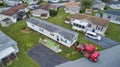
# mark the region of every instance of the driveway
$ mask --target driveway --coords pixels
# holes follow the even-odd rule
[[[87,37],[84,38],[86,39],[101,46],[105,49],[112,47],[119,44],[119,42],[114,41],[105,37],[102,37],[102,40],[100,41],[95,40]]]
[[[40,65],[40,67],[53,67],[57,65],[61,64],[65,62],[67,62],[67,60],[66,60],[55,53],[41,44],[34,47],[34,48],[29,51],[28,50],[28,55]]]

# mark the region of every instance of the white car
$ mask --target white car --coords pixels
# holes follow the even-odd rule
[[[85,35],[86,36],[93,39],[100,41],[101,40],[101,36],[94,32],[88,31],[87,31]]]

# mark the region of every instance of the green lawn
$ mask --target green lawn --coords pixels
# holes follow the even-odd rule
[[[26,25],[26,24],[24,20],[22,21],[20,21],[13,25],[7,28],[0,27],[1,32],[2,31],[11,37],[13,40],[17,41],[19,49],[20,49],[20,52],[17,54],[19,58],[19,60],[17,60],[7,67],[39,67],[39,65],[37,64],[31,59],[27,56],[26,51],[27,51],[36,44],[38,43],[38,34],[37,36],[35,32],[28,33],[30,34],[25,34],[21,32],[22,28],[27,26]]]
[[[29,33],[23,33],[21,32],[22,28],[27,27],[25,21],[26,20],[21,20],[23,21],[20,21],[7,28],[4,28],[0,26],[0,30],[7,34],[9,36],[18,43],[18,46],[20,50],[21,51],[17,54],[19,58],[19,60],[16,60],[10,65],[7,67],[39,67],[39,65],[29,57],[28,58],[27,51],[30,49],[35,46],[38,42],[39,37],[41,37],[43,39],[47,38],[47,37],[32,30],[31,31],[33,32]],[[69,14],[67,14],[65,13],[63,9],[64,8],[60,8],[58,12],[58,15],[54,17],[50,17],[50,18],[46,20],[48,21],[55,24],[68,29],[73,30],[71,25],[65,23],[64,21],[67,16],[73,16]],[[55,43],[59,44],[61,49],[62,49],[62,52],[59,53],[59,55],[69,60],[74,60],[79,58],[82,57],[82,54],[78,53],[75,48],[77,46],[75,45],[74,45],[70,48],[68,48],[54,41]],[[110,24],[105,34],[106,34],[107,37],[119,42],[120,42],[120,38],[118,37],[120,37],[119,32],[120,34],[120,25],[114,24],[115,23],[110,23]],[[84,39],[84,34],[80,32],[77,31],[75,31],[79,33],[78,41],[81,43],[92,43]],[[97,50],[102,50],[104,49],[100,46],[95,44],[97,46]]]
[[[116,41],[120,42],[120,24],[118,25],[119,24],[110,23],[108,28],[105,34],[107,35],[105,36]]]

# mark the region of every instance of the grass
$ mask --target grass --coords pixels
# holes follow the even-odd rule
[[[105,34],[107,35],[105,36],[116,41],[120,42],[120,24],[118,24],[110,23],[108,28]]]
[[[39,67],[39,65],[35,63],[32,59],[27,56],[26,51],[27,51],[36,44],[38,43],[38,34],[37,36],[35,32],[28,33],[30,34],[25,34],[21,32],[22,28],[25,27],[26,27],[26,25],[25,20],[21,20],[23,21],[20,21],[15,24],[14,24],[11,26],[7,28],[4,28],[0,26],[0,30],[2,31],[9,36],[18,43],[18,45],[20,52],[17,54],[19,58],[19,60],[17,60],[7,67]]]

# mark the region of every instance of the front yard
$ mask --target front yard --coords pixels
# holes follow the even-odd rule
[[[23,21],[20,21],[7,28],[4,28],[0,26],[0,30],[7,34],[8,35],[13,39],[16,41],[17,41],[19,49],[20,49],[20,52],[18,54],[19,59],[17,62],[17,60],[7,67],[38,67],[40,66],[31,59],[29,59],[31,58],[27,56],[26,52],[33,47],[38,43],[39,37],[43,39],[47,38],[48,37],[44,36],[43,35],[36,32],[30,29],[32,31],[29,33],[24,33],[20,31],[24,28],[27,27],[26,24],[25,20],[21,20]],[[60,8],[57,16],[53,17],[51,17],[48,19],[46,20],[52,23],[56,24],[62,27],[64,27],[68,29],[72,30],[71,25],[64,23],[64,21],[67,16],[71,16],[70,14],[66,14],[63,9],[64,8]],[[61,49],[62,49],[62,52],[58,53],[60,55],[69,60],[74,60],[79,58],[82,57],[82,54],[78,53],[75,48],[77,46],[75,45],[70,48],[68,48],[64,46],[59,44]],[[112,39],[120,42],[120,38],[118,37],[120,37],[119,32],[120,34],[120,26],[116,24],[110,23],[110,27],[109,25],[108,29],[106,33],[106,36]],[[81,43],[92,43],[84,39],[84,34],[80,32],[76,31],[77,32],[79,33],[78,41]],[[102,50],[104,49],[100,46],[95,44],[97,46],[97,50]]]

